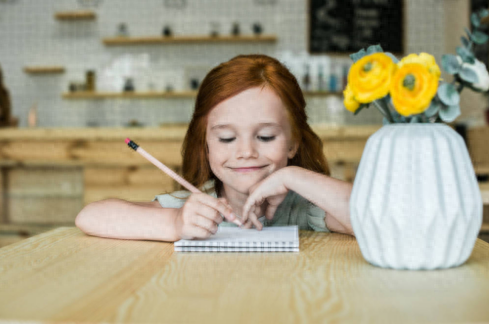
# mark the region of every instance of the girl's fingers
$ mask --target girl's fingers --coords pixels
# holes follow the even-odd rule
[[[197,216],[193,218],[193,225],[197,226],[204,229],[208,231],[209,233],[214,234],[217,232],[218,227],[215,222],[202,215],[195,215]]]
[[[261,230],[263,226],[254,212],[255,211],[251,211],[250,214],[250,219],[251,221],[254,225],[257,230]]]
[[[191,237],[193,238],[197,238],[202,239],[210,237],[212,234],[212,233],[208,231],[208,230],[198,226],[193,226],[188,229],[187,228],[186,234]]]
[[[252,223],[250,219],[247,219],[249,220],[240,227],[246,229],[251,229],[252,225]]]
[[[239,219],[232,213],[232,209],[220,200],[208,195],[204,194],[200,195],[198,195],[199,197],[199,202],[208,206],[216,210],[224,216],[228,221],[236,223],[237,225],[241,225],[241,223]]]

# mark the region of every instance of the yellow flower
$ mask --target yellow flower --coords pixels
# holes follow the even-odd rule
[[[396,69],[396,65],[389,56],[383,53],[376,53],[365,56],[353,64],[348,75],[348,83],[350,86],[354,96],[355,100],[361,103],[369,103],[377,99],[382,98],[388,94],[392,77]]]
[[[344,105],[346,108],[348,110],[354,113],[358,108],[359,108],[360,104],[359,102],[355,100],[354,95],[349,85],[347,85],[347,86],[343,92],[344,96]]]
[[[427,67],[423,64],[417,63],[404,63],[401,68],[398,69],[393,78],[390,88],[390,94],[395,108],[401,115],[406,116],[422,113],[424,111],[429,107],[432,99],[436,94],[438,86],[438,78],[435,73],[431,73]]]
[[[436,62],[435,58],[431,55],[423,52],[418,55],[416,54],[411,54],[405,57],[397,64],[398,68],[401,68],[404,64],[411,63],[418,63],[423,64],[427,69],[428,67],[429,72],[435,75],[436,75],[437,79],[440,78],[441,72],[439,67],[436,63]]]

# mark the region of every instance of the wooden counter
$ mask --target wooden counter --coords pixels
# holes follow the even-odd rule
[[[151,201],[155,195],[173,191],[178,184],[128,147],[123,140],[129,137],[179,174],[181,163],[181,145],[187,130],[187,125],[179,125],[156,128],[106,128],[0,129],[0,224],[12,224],[73,225],[77,213],[88,203],[112,197],[135,201]],[[350,126],[334,127],[327,125],[313,125],[313,129],[323,141],[323,149],[331,170],[333,177],[347,181],[353,181],[367,138],[382,126]],[[481,128],[468,131],[469,150],[476,169],[485,170],[489,164],[489,154],[486,136],[489,136],[489,128]],[[489,191],[483,193],[484,200],[489,204]]]
[[[430,271],[404,271],[378,268],[366,262],[354,237],[340,234],[300,231],[300,253],[185,253],[173,252],[173,244],[164,242],[120,240],[88,236],[76,228],[62,227],[0,249],[0,323],[233,323],[452,323],[489,322],[489,244],[478,239],[469,259],[460,267]]]

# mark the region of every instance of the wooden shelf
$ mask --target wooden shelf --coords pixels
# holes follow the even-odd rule
[[[64,73],[65,69],[64,67],[60,66],[28,66],[24,67],[24,73],[35,74],[49,74],[60,73]]]
[[[70,11],[66,12],[58,12],[54,14],[55,19],[65,21],[89,20],[93,20],[96,18],[96,14],[92,11]]]
[[[168,98],[192,98],[197,95],[197,91],[186,91],[184,92],[127,92],[123,93],[95,92],[82,92],[66,93],[61,96],[65,99],[135,99]]]
[[[489,223],[483,223],[481,227],[480,232],[487,233],[485,232],[489,232]]]
[[[134,92],[120,93],[98,92],[82,92],[64,93],[62,96],[63,99],[140,99],[163,98],[193,98],[197,96],[197,91],[184,91],[182,92]],[[338,96],[342,93],[332,92],[304,92],[304,96],[332,96],[330,95]]]
[[[122,37],[104,38],[103,43],[110,46],[117,45],[135,45],[154,44],[177,43],[198,43],[221,42],[235,43],[236,42],[268,42],[273,43],[277,41],[277,37],[273,35],[265,35],[255,36],[251,35],[249,36],[219,36],[215,37],[207,36],[175,36],[167,37],[161,36],[139,37]]]
[[[482,200],[484,205],[489,205],[489,182],[487,183],[479,183],[479,187],[481,192]]]

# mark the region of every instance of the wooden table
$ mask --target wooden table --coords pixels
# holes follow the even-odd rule
[[[164,242],[119,240],[87,236],[75,227],[61,227],[0,249],[0,322],[32,322],[149,323],[252,323],[369,322],[373,323],[478,322],[489,321],[489,244],[478,239],[471,256],[465,264],[456,268],[433,271],[402,271],[378,268],[364,261],[355,238],[347,235],[304,231],[300,233],[300,253],[173,253],[173,244]]]

